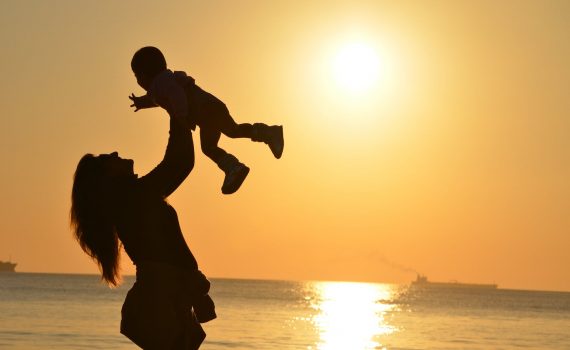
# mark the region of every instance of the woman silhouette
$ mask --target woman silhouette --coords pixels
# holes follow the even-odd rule
[[[74,234],[82,249],[98,264],[104,281],[113,286],[120,284],[119,259],[121,245],[136,266],[136,282],[128,293],[122,308],[121,332],[136,344],[144,349],[198,349],[206,335],[199,323],[215,319],[214,305],[208,294],[210,283],[198,269],[198,264],[185,241],[174,208],[166,202],[166,198],[177,189],[192,170],[194,163],[194,151],[191,133],[171,118],[169,139],[164,158],[159,165],[146,175],[140,178],[133,172],[133,161],[119,157],[117,152],[99,155],[87,154],[80,160],[75,173],[72,192],[71,223]]]

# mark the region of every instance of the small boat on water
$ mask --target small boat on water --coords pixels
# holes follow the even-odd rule
[[[2,261],[0,261],[0,273],[3,272],[15,272],[15,268],[17,264],[18,263],[13,263],[10,261],[6,262]]]
[[[446,282],[433,282],[429,281],[425,275],[417,275],[416,280],[412,282],[412,286],[423,287],[429,287],[452,288],[466,288],[489,289],[497,289],[499,285],[495,284],[485,284],[465,283],[461,283],[456,281]]]

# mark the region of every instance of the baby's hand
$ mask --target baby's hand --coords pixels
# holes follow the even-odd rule
[[[143,96],[135,96],[133,92],[129,98],[133,103],[129,106],[135,108],[135,112],[136,112],[141,109],[152,108],[157,106],[154,102],[153,100],[148,94]]]
[[[130,107],[134,107],[136,109],[134,111],[136,112],[141,109],[146,108],[145,105],[145,100],[144,96],[136,97],[133,92],[129,98],[133,102],[130,106]]]

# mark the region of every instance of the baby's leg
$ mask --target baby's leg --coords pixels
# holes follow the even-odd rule
[[[225,135],[231,138],[252,138],[253,134],[253,126],[247,123],[239,124],[236,123],[230,114],[226,106],[220,103],[217,107],[214,113],[205,118],[210,127],[218,130]]]
[[[225,174],[225,178],[222,188],[222,193],[226,194],[230,194],[237,191],[249,173],[249,168],[243,164],[235,157],[219,147],[218,144],[221,134],[219,130],[208,127],[204,125],[200,127],[200,135],[201,147],[204,154],[214,161]]]
[[[254,141],[259,142],[263,142],[267,144],[276,158],[280,158],[282,154],[284,146],[283,131],[282,126],[270,126],[261,123],[249,124],[248,123],[238,124],[234,121],[225,105],[221,104],[216,110],[216,112],[211,114],[207,119],[211,127],[221,131],[222,133],[231,138],[249,138]]]
[[[200,136],[201,148],[204,154],[214,161],[217,165],[225,157],[229,154],[219,147],[218,146],[218,142],[221,136],[221,132],[211,128],[204,127],[200,127]]]

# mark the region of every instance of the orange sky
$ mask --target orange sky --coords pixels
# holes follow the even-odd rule
[[[249,141],[223,139],[221,144],[253,169],[243,186],[234,196],[221,195],[222,172],[197,149],[197,163],[191,175],[170,200],[178,212],[185,236],[206,274],[217,277],[408,282],[416,277],[409,269],[424,273],[434,280],[496,283],[505,288],[570,290],[570,136],[570,3],[566,1],[417,1],[409,2],[377,1],[256,1],[86,2],[68,1],[1,1],[0,8],[2,83],[0,87],[1,129],[0,260],[15,259],[19,271],[96,273],[96,268],[73,240],[68,225],[71,181],[78,159],[86,152],[100,153],[114,151],[135,160],[135,171],[143,175],[161,160],[167,140],[167,114],[160,110],[131,112],[127,95],[141,93],[129,68],[131,54],[143,45],[156,45],[162,49],[172,70],[185,70],[204,88],[225,101],[236,121],[285,124],[286,146],[282,160],[275,160],[267,148]],[[330,65],[339,51],[354,42],[364,43],[377,54],[378,79],[369,87],[354,94],[340,86]],[[134,272],[127,257],[122,264],[124,273]]]

